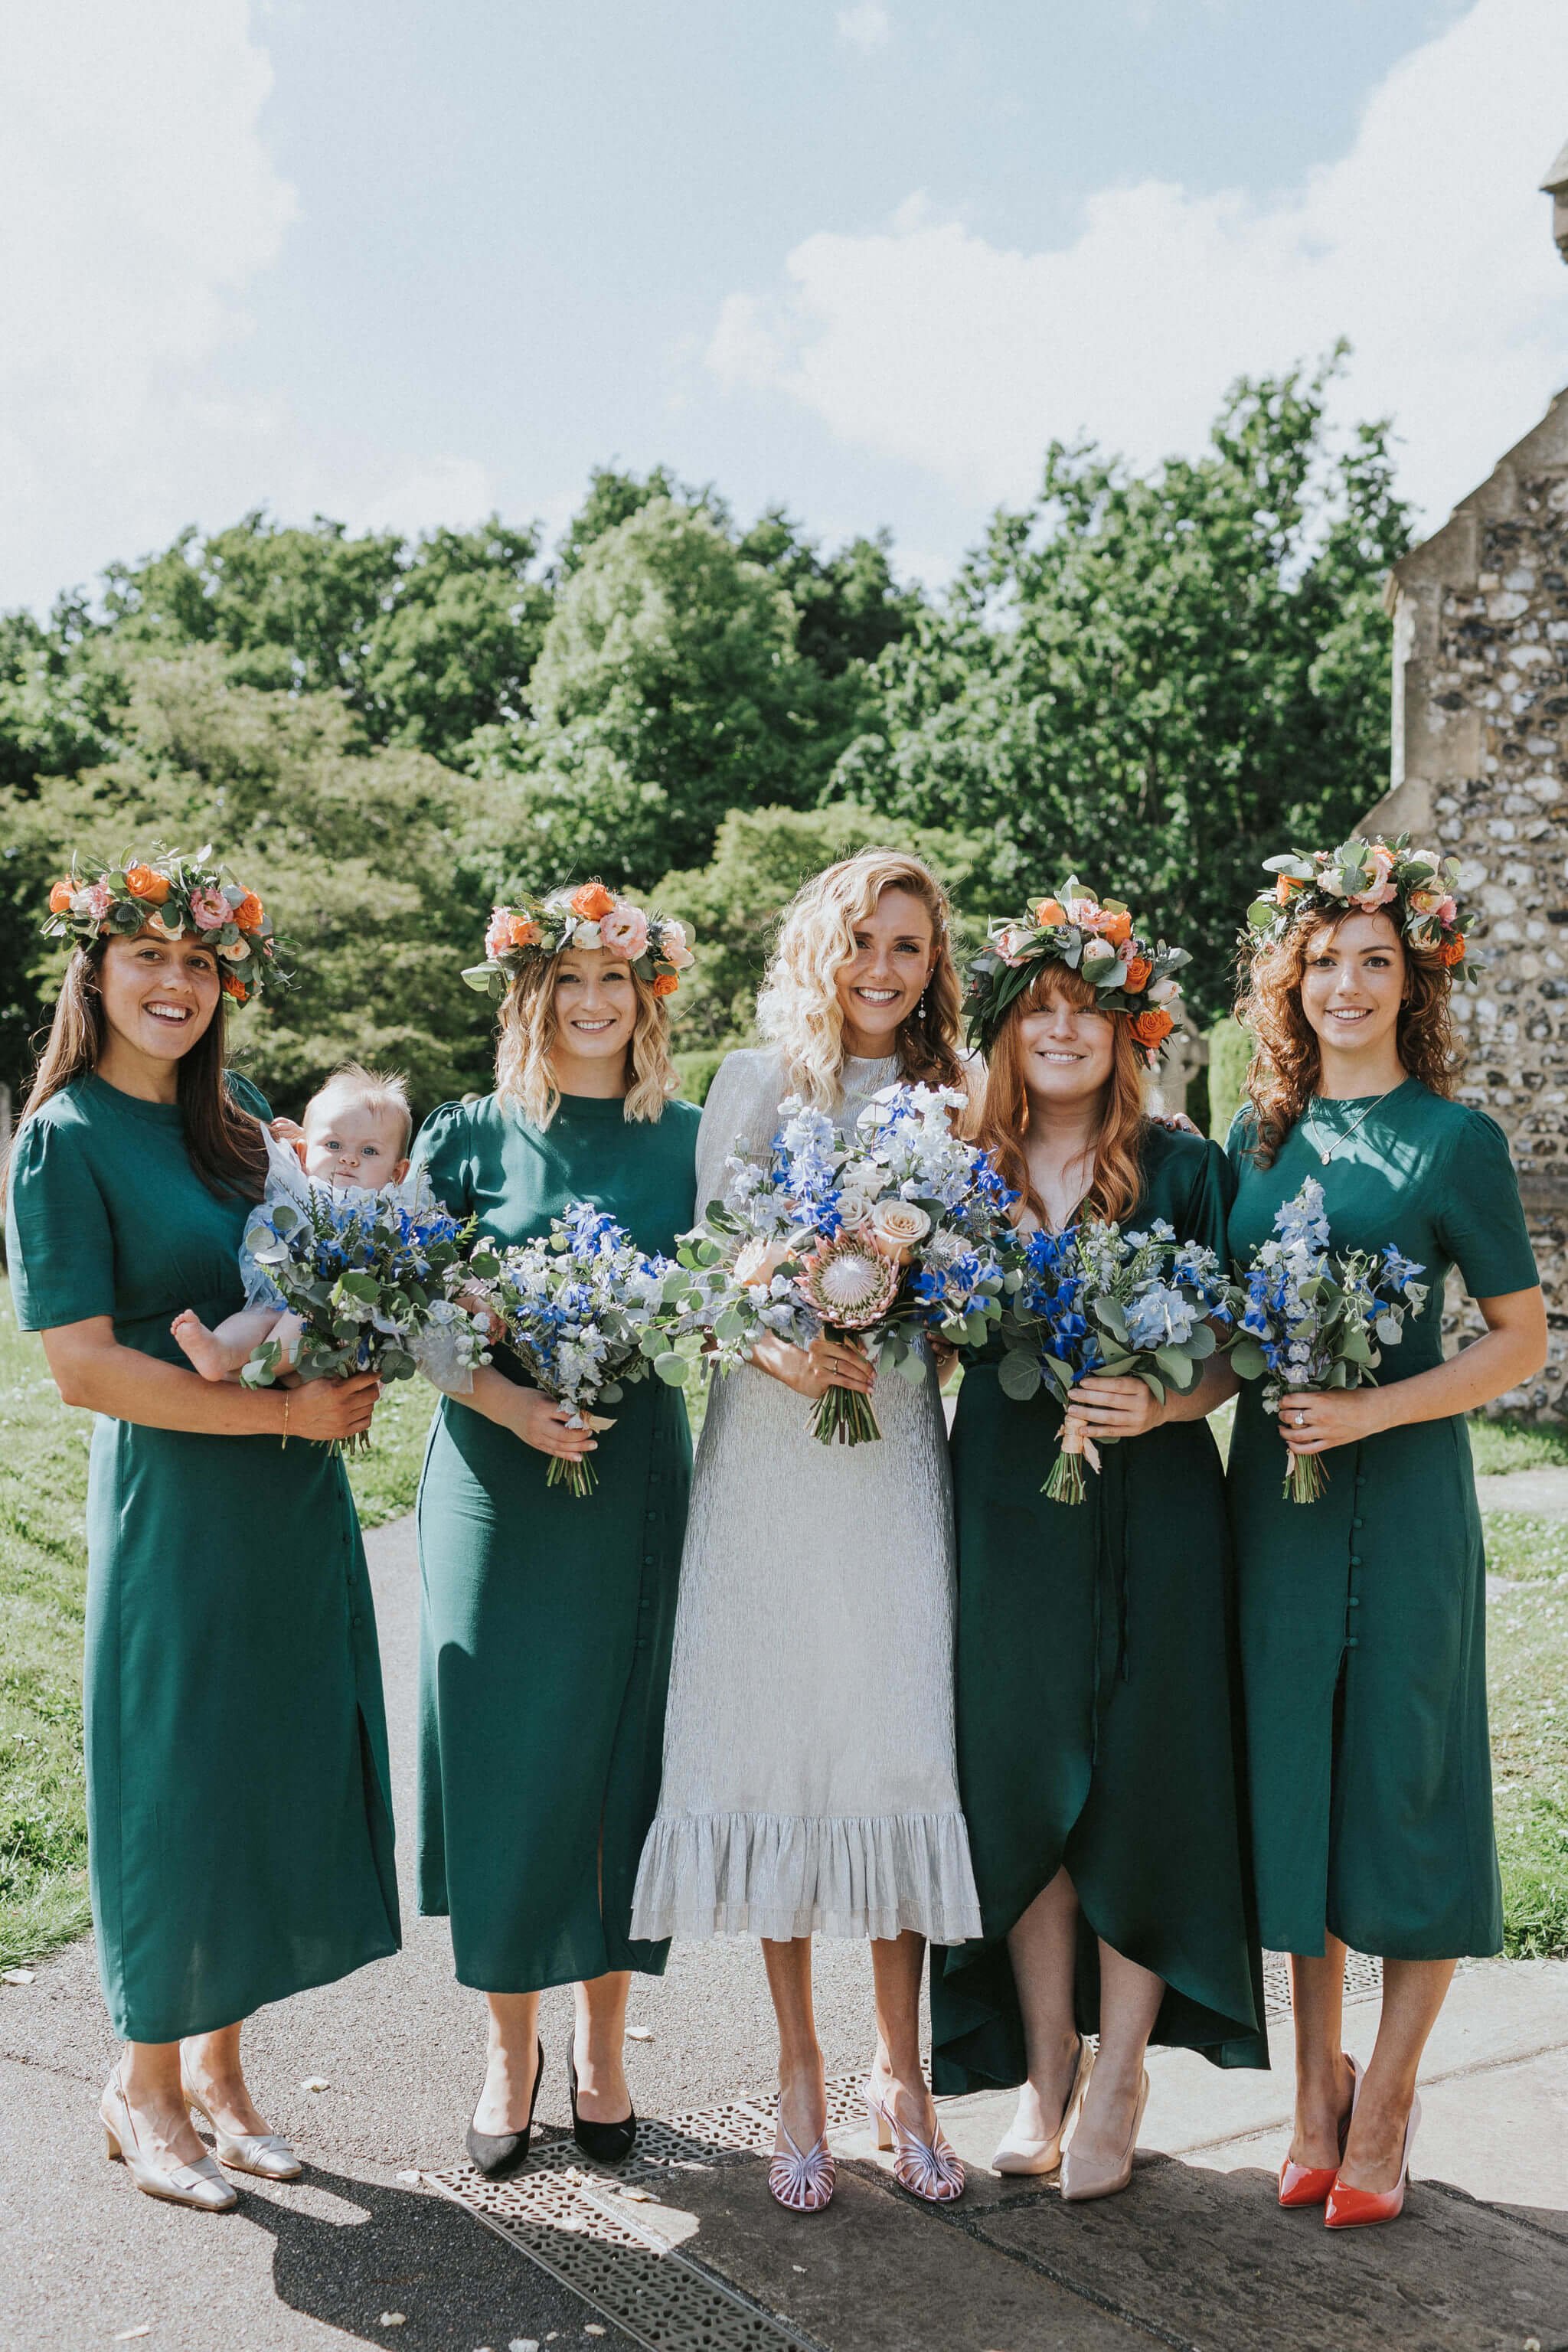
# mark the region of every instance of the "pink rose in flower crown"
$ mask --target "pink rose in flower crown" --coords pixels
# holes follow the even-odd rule
[[[113,893],[107,884],[101,881],[89,887],[81,895],[83,909],[93,920],[100,922],[107,918],[114,903]]]
[[[684,924],[673,919],[666,919],[662,926],[661,950],[663,958],[674,970],[680,971],[689,968],[694,960],[689,941],[689,934]]]
[[[1070,925],[1091,929],[1097,928],[1102,918],[1103,911],[1096,901],[1090,898],[1080,898],[1068,901],[1066,908],[1067,919]]]
[[[215,931],[227,925],[232,920],[232,911],[223,891],[210,887],[197,887],[189,894],[189,908],[193,922],[196,929],[205,931]]]
[[[995,950],[1010,967],[1018,967],[1026,959],[1026,941],[1025,934],[1014,927],[1008,927],[998,934],[994,942]]]
[[[492,914],[484,942],[487,956],[494,960],[509,949],[511,943],[511,923],[510,916],[505,909],[497,908]]]
[[[647,947],[648,927],[647,916],[638,907],[618,900],[609,913],[600,918],[598,929],[601,947],[607,953],[632,961],[643,954]]]

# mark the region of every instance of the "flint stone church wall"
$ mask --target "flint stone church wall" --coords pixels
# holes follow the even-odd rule
[[[1493,1411],[1555,1420],[1568,1418],[1568,391],[1438,532],[1394,567],[1387,597],[1394,622],[1393,789],[1360,829],[1411,835],[1463,859],[1462,885],[1480,911],[1469,944],[1480,968],[1479,986],[1456,986],[1455,1007],[1468,1050],[1458,1097],[1489,1110],[1508,1132],[1548,1300],[1552,1354],[1541,1379],[1500,1400]],[[1481,1324],[1454,1280],[1445,1321],[1451,1339]]]

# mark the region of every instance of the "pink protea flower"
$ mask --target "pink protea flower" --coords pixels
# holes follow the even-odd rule
[[[844,1330],[868,1329],[885,1317],[898,1297],[902,1269],[896,1261],[884,1256],[868,1241],[845,1234],[820,1245],[807,1257],[796,1286],[825,1323]]]

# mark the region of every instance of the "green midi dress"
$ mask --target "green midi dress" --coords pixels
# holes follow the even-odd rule
[[[373,1605],[356,1516],[341,1459],[326,1444],[153,1429],[99,1415],[93,1428],[89,1484],[85,1734],[89,1874],[100,1980],[114,2029],[123,2039],[158,2043],[232,2024],[267,2003],[339,1978],[396,1949],[400,1942],[381,1678]],[[180,1107],[142,1101],[87,1076],[58,1092],[20,1127],[12,1160],[6,1250],[20,1326],[43,1330],[109,1315],[121,1345],[186,1369],[169,1324],[186,1307],[212,1324],[245,1305],[237,1254],[249,1204],[209,1192],[189,1163]],[[268,1109],[254,1087],[230,1075],[236,1103],[263,1119]]]
[[[1086,1469],[1083,1505],[1053,1503],[1041,1491],[1056,1455],[1062,1409],[1044,1390],[1024,1403],[1002,1393],[994,1360],[965,1371],[952,1433],[958,1564],[957,1717],[959,1781],[984,1924],[983,1938],[932,1955],[933,2086],[945,2094],[1020,2083],[1026,2074],[1024,2032],[1005,1937],[1035,1898],[1065,1865],[1081,1902],[1075,2008],[1081,2032],[1099,2031],[1099,1938],[1166,1980],[1153,2040],[1198,2050],[1218,2065],[1266,2067],[1260,1966],[1247,1871],[1228,1537],[1221,1463],[1207,1422],[1171,1423],[1101,1449],[1101,1472]],[[1218,1145],[1148,1125],[1141,1143],[1142,1190],[1122,1229],[1138,1232],[1158,1218],[1224,1256],[1229,1174]]]
[[[551,1459],[456,1399],[444,1400],[432,1431],[417,1501],[422,1580],[418,1886],[421,1913],[449,1916],[458,1979],[485,1992],[521,1992],[627,1969],[661,1973],[668,1946],[631,1939],[631,1898],[642,1843],[657,1807],[674,1614],[691,1463],[684,1396],[650,1377],[626,1390],[591,1460],[599,1484],[584,1497],[546,1482]],[[670,1101],[658,1122],[626,1122],[622,1101],[566,1095],[543,1132],[491,1097],[436,1110],[419,1134],[414,1155],[446,1206],[504,1244],[536,1237],[574,1200],[615,1215],[643,1250],[667,1252],[694,1220],[696,1108]],[[497,1369],[521,1380],[517,1360],[498,1349]]]
[[[1326,1493],[1308,1506],[1281,1498],[1288,1451],[1254,1381],[1240,1397],[1227,1476],[1237,1550],[1256,1874],[1263,1941],[1308,1957],[1323,1953],[1325,1928],[1362,1952],[1403,1959],[1492,1954],[1501,1944],[1501,1904],[1492,1819],[1484,1651],[1484,1554],[1467,1429],[1461,1417],[1398,1426],[1318,1457],[1329,1475]],[[1251,1159],[1249,1113],[1238,1116],[1227,1147],[1238,1179],[1228,1233],[1237,1268],[1273,1233],[1275,1213],[1310,1176],[1321,1182],[1334,1249],[1396,1247],[1426,1266],[1426,1308],[1383,1354],[1378,1382],[1394,1385],[1441,1362],[1443,1282],[1455,1265],[1472,1297],[1500,1296],[1534,1286],[1538,1278],[1505,1136],[1485,1113],[1440,1098],[1412,1078],[1384,1097],[1314,1102],[1266,1169]]]

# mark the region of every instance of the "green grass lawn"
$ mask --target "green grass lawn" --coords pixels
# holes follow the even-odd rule
[[[85,1565],[83,1526],[89,1417],[59,1405],[38,1341],[16,1330],[6,1286],[0,1282],[0,1967],[29,1962],[88,1927],[81,1757],[80,1658]],[[1490,1570],[1502,1586],[1488,1614],[1498,1823],[1510,1954],[1568,1953],[1568,1524],[1497,1509],[1487,1516]],[[363,1523],[374,1527],[412,1507],[434,1399],[423,1381],[393,1386],[377,1410],[373,1452],[350,1466]],[[1478,1422],[1471,1426],[1478,1469],[1491,1472],[1568,1464],[1568,1433]],[[688,1399],[697,1424],[701,1398]]]

